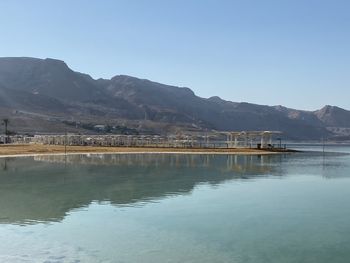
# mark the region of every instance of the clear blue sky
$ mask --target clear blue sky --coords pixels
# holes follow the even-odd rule
[[[21,0],[0,0],[0,56],[29,56],[43,58],[49,57],[64,60],[72,69],[90,74],[94,78],[108,78],[121,73],[173,85],[190,87],[198,96],[207,97],[217,95],[227,100],[252,102],[261,104],[276,105],[280,104],[301,109],[317,109],[326,104],[336,105],[350,109],[350,1],[325,0],[242,0],[238,1],[202,0],[75,0]]]

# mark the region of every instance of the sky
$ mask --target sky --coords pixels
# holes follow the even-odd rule
[[[0,0],[0,57],[13,57],[22,56],[44,58],[53,58],[64,60],[73,70],[89,74],[94,78],[108,78],[122,74],[148,79],[166,84],[190,88],[199,96],[204,97],[219,96],[223,99],[240,102],[248,102],[267,105],[283,105],[288,107],[309,110],[314,110],[327,105],[336,105],[350,110],[350,1],[345,0],[173,0],[6,0]]]

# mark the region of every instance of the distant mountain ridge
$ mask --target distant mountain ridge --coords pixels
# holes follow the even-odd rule
[[[289,139],[315,139],[337,137],[346,138],[350,133],[350,111],[333,106],[328,106],[316,111],[306,111],[291,109],[281,106],[270,106],[226,101],[216,96],[208,98],[197,97],[191,89],[166,85],[125,75],[118,75],[110,79],[101,79],[95,80],[88,75],[73,71],[62,61],[54,59],[43,59],[22,57],[0,58],[0,117],[10,117],[13,130],[20,132],[61,132],[67,129],[73,132],[89,133],[83,124],[102,124],[114,126],[119,125],[130,127],[140,132],[157,133],[172,133],[182,131],[200,131],[215,130],[219,131],[238,130],[281,130]]]

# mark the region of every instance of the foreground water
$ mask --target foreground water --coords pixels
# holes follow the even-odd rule
[[[300,153],[288,155],[259,156],[191,155],[128,155],[50,156],[0,159],[0,262],[212,262],[249,262],[258,263],[311,262],[324,263],[350,262],[350,156],[344,152],[350,152],[348,148],[341,148],[340,153]]]

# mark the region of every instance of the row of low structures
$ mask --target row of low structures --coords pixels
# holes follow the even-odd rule
[[[0,142],[5,143],[5,142],[21,144],[22,143],[36,143],[50,145],[90,146],[114,146],[137,147],[174,147],[197,148],[267,148],[273,147],[273,135],[280,135],[280,132],[274,131],[245,131],[241,132],[219,132],[202,135],[172,135],[168,136],[150,135],[76,135],[72,134],[62,135],[48,135],[20,136],[0,137]]]

